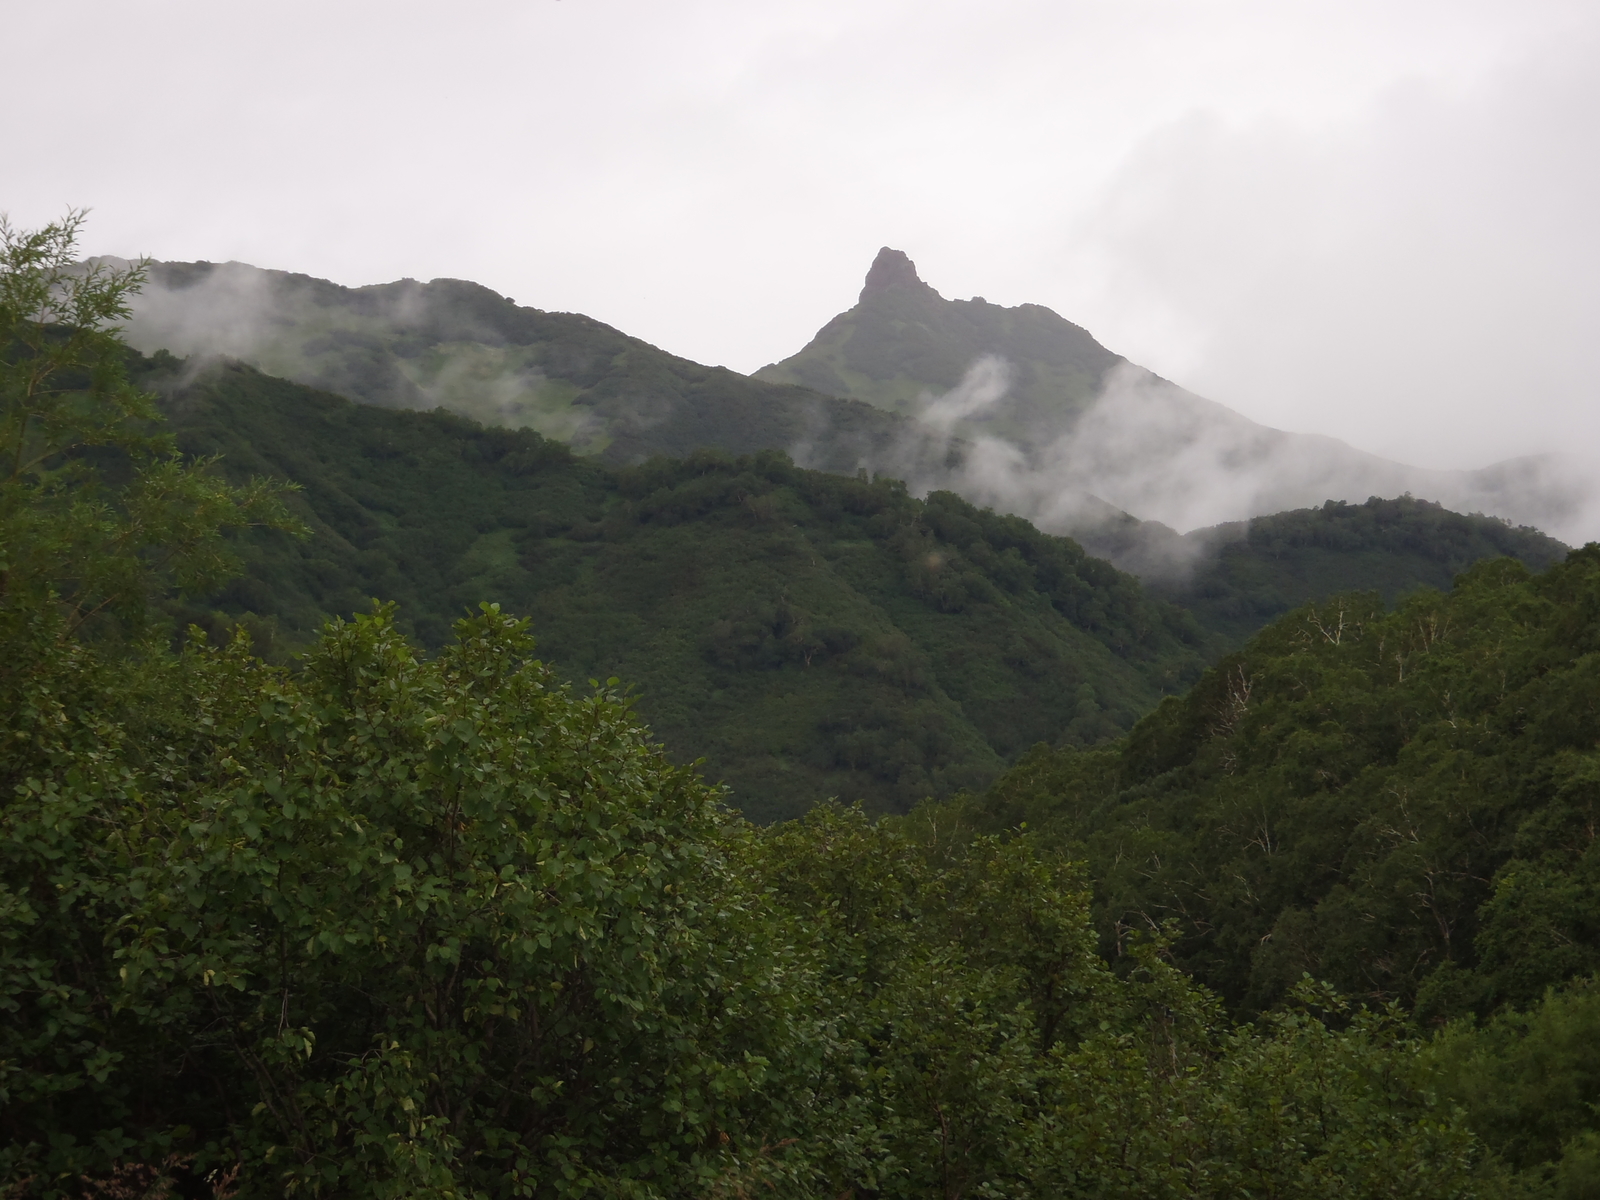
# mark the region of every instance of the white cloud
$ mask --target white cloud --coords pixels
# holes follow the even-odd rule
[[[1011,374],[1009,364],[993,355],[974,361],[958,386],[942,396],[924,394],[909,431],[885,460],[867,465],[907,478],[918,492],[947,487],[977,503],[1025,516],[1045,530],[1078,534],[1097,532],[1120,511],[1185,532],[1295,508],[1315,507],[1330,499],[1352,502],[1411,493],[1462,512],[1482,512],[1545,530],[1568,541],[1585,541],[1600,525],[1600,490],[1582,464],[1561,456],[1515,460],[1488,472],[1430,470],[1379,458],[1327,436],[1288,433],[1256,423],[1127,363],[1109,373],[1092,403],[1079,415],[1064,415],[1054,428],[1036,428],[1027,447],[982,431],[982,424],[960,424],[1003,407]],[[949,453],[956,437],[965,438],[954,466]],[[1192,556],[1198,546],[1173,544],[1173,551]]]
[[[1148,139],[1107,188],[1097,210],[1078,230],[1073,255],[1093,267],[1101,336],[1130,356],[1270,424],[1332,433],[1371,450],[1435,466],[1478,465],[1517,454],[1586,448],[1600,429],[1600,275],[1600,95],[1592,63],[1600,42],[1592,38],[1544,53],[1459,95],[1419,85],[1394,88],[1358,120],[1312,131],[1272,121],[1243,126],[1197,115]]]

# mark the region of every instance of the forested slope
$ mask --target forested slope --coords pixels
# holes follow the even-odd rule
[[[181,445],[192,454],[222,454],[225,470],[298,482],[297,509],[315,532],[306,543],[264,533],[247,545],[245,575],[188,618],[215,625],[207,611],[271,618],[287,643],[310,636],[327,614],[365,609],[371,596],[399,601],[402,622],[426,647],[441,645],[454,618],[482,599],[532,617],[545,655],[571,679],[622,677],[641,688],[640,711],[680,760],[707,757],[707,773],[734,785],[736,802],[763,820],[798,813],[829,794],[888,810],[984,783],[1035,741],[1090,743],[1124,730],[1160,697],[1199,674],[1201,632],[1186,615],[1072,543],[942,494],[918,502],[899,484],[797,469],[780,453],[737,459],[708,453],[613,472],[533,433],[486,428],[449,414],[403,412],[356,404],[232,364],[172,392],[164,402]]]
[[[1176,922],[1176,960],[1245,1011],[1269,1009],[1304,972],[1371,1000],[1399,999],[1429,1021],[1536,1001],[1547,987],[1600,968],[1600,755],[1600,549],[1591,545],[1538,577],[1510,559],[1485,562],[1466,573],[1449,594],[1421,591],[1387,612],[1375,594],[1346,595],[1292,612],[1213,668],[1185,697],[1165,701],[1116,744],[1086,752],[1040,749],[998,783],[976,807],[981,822],[1000,829],[1024,823],[1084,852],[1096,882],[1101,934],[1111,954],[1131,930]]]
[[[730,781],[747,812],[767,818],[796,813],[828,794],[887,810],[983,784],[1034,743],[1086,745],[1116,734],[1293,599],[1353,584],[1399,592],[1506,549],[1540,566],[1560,548],[1540,534],[1406,500],[1312,510],[1259,521],[1169,597],[1197,613],[1199,624],[1075,545],[938,492],[921,503],[895,484],[798,470],[776,453],[740,460],[708,453],[616,471],[532,433],[487,428],[445,413],[416,413],[358,405],[232,364],[166,389],[164,405],[185,450],[218,455],[235,477],[254,472],[299,482],[301,514],[316,532],[308,543],[262,534],[249,544],[245,574],[187,617],[215,627],[217,614],[271,618],[255,627],[264,647],[303,643],[328,615],[363,610],[374,596],[399,602],[401,623],[427,647],[442,645],[452,620],[483,597],[532,616],[547,657],[572,679],[625,677],[641,689],[641,711],[681,759],[706,758],[712,776]],[[138,367],[148,381],[182,379],[174,361],[152,358]]]
[[[1317,508],[1293,510],[1230,525],[1192,531],[1167,550],[1181,566],[1173,572],[1151,571],[1145,580],[1152,591],[1189,609],[1203,626],[1219,635],[1231,650],[1270,621],[1304,603],[1352,590],[1374,590],[1389,604],[1418,587],[1449,590],[1456,575],[1483,559],[1511,556],[1537,572],[1563,559],[1569,548],[1537,530],[1493,518],[1452,512],[1433,502],[1406,496],[1392,499],[1372,498],[1358,505],[1332,500]],[[1198,556],[1189,570],[1182,569],[1184,547]]]

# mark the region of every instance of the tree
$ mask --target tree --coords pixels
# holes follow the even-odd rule
[[[77,262],[77,240],[86,215],[81,209],[36,230],[19,230],[0,214],[0,611],[9,614],[54,603],[65,634],[110,613],[128,630],[141,628],[148,600],[171,589],[202,593],[230,575],[235,565],[223,538],[228,531],[254,525],[295,528],[279,500],[283,487],[259,480],[237,489],[213,477],[209,460],[185,461],[162,430],[153,397],[132,386],[125,371],[128,353],[115,322],[129,315],[128,299],[146,279],[143,261],[125,267]]]
[[[162,432],[154,399],[131,386],[124,368],[129,354],[114,325],[143,278],[143,264],[120,268],[74,261],[83,212],[70,212],[63,220],[29,232],[0,217],[0,1042],[0,1125],[10,1126],[21,1112],[36,1112],[60,1134],[93,1107],[90,1097],[117,1091],[114,1064],[150,1041],[147,1024],[117,1006],[110,932],[133,911],[126,858],[142,781],[150,772],[172,778],[170,731],[185,729],[186,674],[148,615],[150,604],[175,590],[204,591],[230,572],[226,533],[255,524],[294,529],[274,485],[260,481],[235,489],[210,475],[210,462],[184,460]],[[120,1135],[92,1139],[88,1158],[109,1161],[127,1141]]]

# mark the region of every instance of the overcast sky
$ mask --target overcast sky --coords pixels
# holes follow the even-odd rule
[[[453,4],[189,0],[9,0],[0,98],[0,207],[25,226],[89,205],[88,252],[243,261],[361,284],[403,277],[470,277],[538,308],[583,311],[680,354],[746,371],[793,352],[853,298],[879,245],[904,249],[945,296],[1047,304],[1141,364],[1261,421],[1325,434],[1423,466],[1469,466],[1544,449],[1593,453],[1600,420],[1600,3],[1559,0],[1194,0],[460,0]]]

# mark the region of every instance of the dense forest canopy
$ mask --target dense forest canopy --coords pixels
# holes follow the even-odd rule
[[[1192,531],[1181,540],[1190,547],[1192,570],[1149,578],[1150,590],[1186,608],[1227,650],[1235,648],[1264,625],[1303,604],[1352,591],[1373,591],[1388,605],[1419,588],[1448,591],[1457,575],[1483,560],[1510,556],[1537,572],[1563,560],[1569,548],[1534,529],[1476,515],[1451,512],[1436,502],[1404,496],[1390,499],[1374,497],[1359,505],[1331,500],[1316,508],[1287,511],[1228,526]]]
[[[244,571],[228,588],[185,612],[185,620],[268,618],[251,628],[289,643],[312,636],[328,616],[363,611],[373,595],[399,601],[403,626],[430,649],[446,643],[453,619],[483,598],[533,618],[546,656],[571,679],[623,677],[641,690],[640,711],[683,762],[703,757],[748,814],[765,819],[794,816],[830,794],[884,812],[987,783],[1036,741],[1088,744],[1123,731],[1158,698],[1198,676],[1205,633],[1180,610],[1073,543],[941,493],[919,501],[897,482],[798,469],[778,451],[737,458],[710,452],[610,469],[530,432],[486,428],[447,413],[401,412],[360,405],[234,365],[207,372],[162,400],[179,444],[243,478],[257,472],[300,485],[291,502],[313,532],[307,540],[261,534],[243,545]],[[136,367],[158,384],[174,365],[144,361]]]
[[[34,232],[3,228],[0,644],[0,1181],[12,1196],[696,1197],[1589,1197],[1600,1166],[1600,1013],[1591,960],[1600,551],[1586,548],[1538,577],[1510,559],[1474,568],[1450,594],[1339,598],[1286,616],[1107,745],[1040,747],[989,789],[886,818],[823,802],[799,820],[763,827],[738,816],[723,790],[668,757],[617,685],[572,686],[537,657],[529,621],[488,602],[441,633],[385,604],[306,630],[328,595],[295,546],[375,550],[432,590],[474,580],[415,569],[452,560],[409,537],[382,470],[321,471],[288,491],[280,461],[306,446],[265,439],[237,483],[177,447],[111,331],[140,270],[75,271],[76,217]],[[947,498],[916,502],[891,482],[814,477],[777,456],[659,461],[613,476],[542,442],[421,414],[385,427],[323,396],[293,411],[438,488],[437,458],[546,485],[556,530],[501,519],[527,497],[501,478],[486,526],[516,552],[646,555],[649,537],[693,527],[728,538],[855,541],[897,568],[879,603],[911,624],[1015,608],[1075,631],[1074,655],[1153,674],[1198,626],[1077,546]],[[282,608],[228,629],[211,604],[228,573],[270,560],[287,580]],[[794,647],[849,658],[791,609],[785,624],[730,629],[714,653],[791,660]],[[277,663],[258,657],[247,629],[274,630],[303,649]],[[842,551],[837,573],[866,595],[874,577]],[[172,616],[207,614],[181,637]]]
[[[1467,1103],[1480,1132],[1525,1167],[1570,1154],[1569,1173],[1600,1179],[1594,1104],[1600,1101],[1600,1003],[1593,986],[1600,967],[1600,825],[1600,547],[1590,545],[1537,577],[1512,560],[1488,561],[1463,575],[1449,594],[1422,591],[1389,610],[1372,594],[1345,595],[1292,612],[1221,662],[1181,699],[1168,699],[1117,743],[1087,751],[1037,749],[982,797],[957,806],[978,830],[1021,829],[1084,860],[1095,885],[1095,917],[1103,952],[1114,963],[1139,930],[1166,929],[1173,961],[1243,1013],[1272,1012],[1307,974],[1375,1004],[1398,1000],[1422,1029],[1444,1029],[1431,1053],[1447,1066],[1449,1092]]]
[[[1183,933],[1173,947],[1178,961],[1227,998],[1254,1011],[1268,1009],[1307,971],[1357,995],[1416,1003],[1423,1018],[1448,1017],[1537,1000],[1548,986],[1600,968],[1594,834],[1600,782],[1600,551],[1590,546],[1538,577],[1506,559],[1487,562],[1461,576],[1451,593],[1419,592],[1388,612],[1374,595],[1347,595],[1299,610],[1217,665],[1181,699],[1168,700],[1117,744],[1085,753],[1039,750],[983,799],[985,822],[1037,828],[1082,847],[1099,883],[1103,936],[1174,919]]]
[[[221,468],[240,481],[259,473],[299,485],[290,503],[312,532],[306,540],[259,534],[242,544],[242,575],[179,616],[215,629],[246,619],[264,653],[300,647],[329,616],[364,612],[371,596],[399,601],[399,624],[431,649],[447,643],[452,622],[483,598],[534,618],[545,657],[569,679],[623,677],[640,690],[640,712],[682,762],[701,758],[752,817],[791,817],[830,794],[884,812],[984,784],[1036,742],[1087,745],[1125,730],[1160,697],[1193,681],[1202,665],[1299,599],[1342,585],[1401,589],[1442,582],[1480,557],[1512,552],[1534,567],[1547,565],[1562,548],[1538,534],[1408,500],[1321,509],[1258,522],[1168,595],[1195,606],[1199,622],[1072,543],[939,492],[920,502],[894,483],[797,469],[776,451],[738,459],[709,452],[617,469],[582,458],[533,432],[486,428],[446,413],[414,413],[360,405],[232,364],[191,372],[162,356],[133,362],[138,378],[160,387],[177,443],[194,455],[222,455]]]

